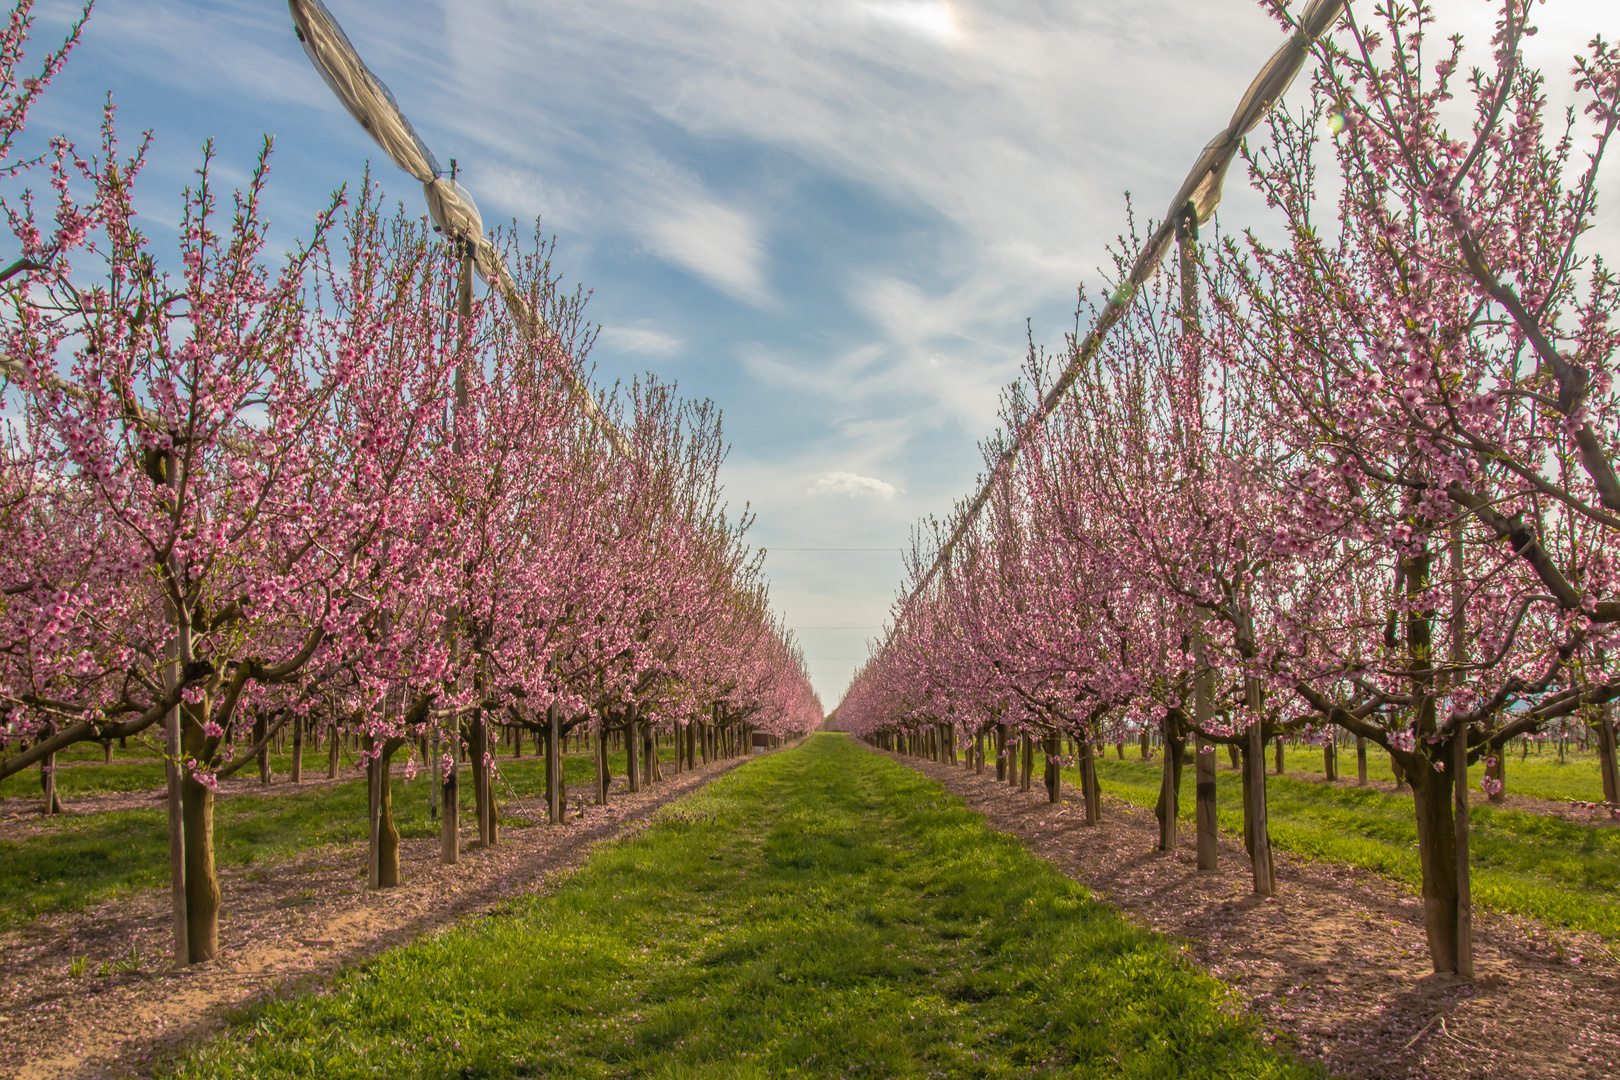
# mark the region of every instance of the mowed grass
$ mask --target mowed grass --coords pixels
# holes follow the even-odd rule
[[[1507,790],[1509,794],[1556,801],[1603,802],[1602,784],[1596,753],[1571,746],[1560,763],[1555,745],[1532,746],[1528,755],[1521,760],[1521,747],[1514,743],[1507,755]],[[1322,747],[1287,747],[1285,754],[1285,775],[1295,773],[1319,777],[1326,775]],[[1377,746],[1368,745],[1368,779],[1387,783],[1394,783],[1389,755]],[[1338,768],[1340,779],[1355,779],[1356,761],[1354,746],[1338,748]],[[1127,747],[1127,756],[1135,757],[1135,747]],[[1483,770],[1475,766],[1476,776]]]
[[[0,840],[0,922],[31,918],[43,913],[71,910],[135,890],[166,885],[169,871],[166,804],[155,800],[149,809],[37,818],[34,833],[19,840]],[[274,796],[230,794],[217,798],[214,829],[216,862],[222,867],[277,861],[311,848],[365,840],[368,835],[366,784],[358,780]],[[403,838],[438,836],[439,825],[428,810],[435,793],[426,773],[408,784],[395,769],[392,793],[395,822]],[[544,759],[501,761],[502,780],[497,782],[497,807],[514,795],[528,799],[544,792]],[[565,787],[571,798],[588,795],[595,768],[591,759],[582,755],[564,757]],[[467,773],[460,787],[464,826],[471,828],[472,793]]]
[[[1172,945],[1127,923],[922,776],[834,735],[818,735],[794,750],[755,760],[669,807],[640,835],[605,848],[549,895],[525,897],[491,918],[383,955],[320,993],[255,1006],[227,1033],[173,1066],[169,1075],[197,1080],[230,1077],[566,1078],[958,1077],[1301,1078],[1320,1074],[1264,1044],[1251,1023],[1224,1011],[1225,989],[1181,959]]]
[[[1593,827],[1538,814],[1477,805],[1470,811],[1472,888],[1474,901],[1503,912],[1533,917],[1548,924],[1620,937],[1620,829]],[[1273,842],[1280,849],[1306,858],[1343,863],[1373,870],[1417,888],[1421,883],[1413,799],[1407,791],[1393,794],[1271,774],[1267,778],[1269,828]],[[1101,790],[1150,811],[1158,804],[1162,762],[1111,758],[1097,760]],[[1218,770],[1218,820],[1223,831],[1242,836],[1241,780],[1236,771]],[[1191,822],[1195,813],[1195,773],[1189,756],[1180,791],[1181,817]],[[1071,798],[1078,798],[1079,771],[1066,768],[1063,779]]]
[[[81,795],[149,790],[165,784],[165,770],[157,749],[133,741],[126,749],[114,748],[111,762],[103,762],[104,752],[99,743],[78,743],[57,755],[57,782],[59,797],[66,801]],[[0,781],[0,798],[40,799],[42,790],[39,767],[33,766]],[[325,778],[328,767],[328,749],[306,745],[301,756],[304,778]],[[505,741],[497,763],[504,770],[513,765],[523,776],[537,770],[543,788],[544,776],[534,757],[509,758]],[[276,782],[285,782],[290,775],[293,756],[290,751],[270,754],[269,763]],[[340,776],[352,773],[356,755],[346,744],[340,751]],[[236,772],[236,778],[257,778],[257,765],[251,761]],[[660,747],[660,756],[668,773],[673,753],[671,747]],[[622,750],[614,759],[615,774],[622,774]],[[565,760],[577,757],[590,762],[589,754],[565,754]],[[526,754],[532,749],[532,737],[525,737]],[[405,750],[395,760],[402,764]]]

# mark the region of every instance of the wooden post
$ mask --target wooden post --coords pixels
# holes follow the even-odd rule
[[[604,806],[608,805],[608,762],[607,713],[605,708],[598,712],[594,755],[596,788],[595,793],[596,805]]]
[[[1458,723],[1452,741],[1452,756],[1455,844],[1457,868],[1457,974],[1470,979],[1474,973],[1472,922],[1468,764],[1469,724]],[[1466,662],[1466,592],[1462,578],[1462,526],[1460,517],[1453,521],[1449,546],[1452,575],[1452,605],[1450,633],[1450,658],[1453,669],[1445,679],[1446,690],[1454,692],[1461,680],[1459,667]]]
[[[1202,630],[1203,616],[1201,610],[1194,615],[1198,626],[1193,639],[1195,667],[1195,723],[1197,728],[1195,770],[1195,799],[1197,838],[1197,864],[1199,872],[1212,872],[1218,869],[1217,779],[1214,745],[1208,742],[1203,733],[1213,721],[1214,674],[1208,663],[1206,642]]]
[[[558,705],[554,701],[547,709],[547,759],[546,763],[549,823],[553,825],[563,824],[562,760],[561,720]]]
[[[166,713],[164,726],[166,789],[166,802],[170,850],[172,935],[175,967],[186,967],[190,964],[185,846],[180,730],[181,722],[179,707]],[[181,682],[181,664],[190,656],[190,624],[172,604],[167,603],[167,612],[174,623],[175,633],[170,643],[164,673],[165,690],[170,691]],[[169,463],[166,475],[172,476],[175,467],[171,451],[166,457]]]
[[[626,752],[626,778],[628,790],[633,793],[641,791],[641,781],[638,758],[640,730],[635,706],[633,703],[627,708],[625,724],[624,740]]]
[[[1245,693],[1247,708],[1253,720],[1248,733],[1248,750],[1245,763],[1248,774],[1248,818],[1250,826],[1249,841],[1254,893],[1263,896],[1273,896],[1276,891],[1275,871],[1269,839],[1263,723],[1264,693],[1263,686],[1258,676],[1245,677]],[[1252,641],[1252,626],[1246,628]]]

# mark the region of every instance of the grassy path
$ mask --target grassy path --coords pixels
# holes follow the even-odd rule
[[[265,1005],[176,1068],[184,1077],[715,1077],[1306,1077],[1313,1073],[1267,1049],[1250,1025],[1219,1010],[1224,990],[1177,958],[1169,944],[1127,924],[1064,876],[996,833],[929,779],[832,735],[742,767],[668,809],[641,835],[603,850],[553,894],[528,898],[492,919],[388,954],[343,979],[328,993]]]

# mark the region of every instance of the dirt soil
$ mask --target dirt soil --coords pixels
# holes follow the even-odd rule
[[[172,935],[167,891],[152,891],[69,914],[47,916],[0,934],[0,1074],[23,1080],[149,1076],[154,1065],[182,1046],[224,1026],[230,1013],[254,1000],[319,985],[343,968],[471,916],[491,912],[502,900],[541,888],[579,865],[594,846],[642,828],[660,806],[742,763],[747,757],[718,762],[677,776],[666,762],[664,782],[632,795],[618,778],[606,809],[573,802],[566,829],[546,826],[544,798],[502,803],[503,827],[495,847],[469,850],[465,827],[461,862],[451,867],[439,863],[439,839],[404,840],[401,845],[401,886],[381,893],[367,889],[365,844],[332,845],[274,864],[221,870],[220,956],[179,972],[170,967]],[[88,957],[81,975],[71,974],[77,957]]]
[[[1261,1021],[1267,1038],[1343,1077],[1496,1080],[1609,1080],[1620,1075],[1620,957],[1600,939],[1475,909],[1476,978],[1470,983],[1431,973],[1418,895],[1406,886],[1371,872],[1276,854],[1278,896],[1262,900],[1253,895],[1249,861],[1239,840],[1221,839],[1218,871],[1198,873],[1195,831],[1184,825],[1176,852],[1159,854],[1156,817],[1104,792],[1102,823],[1088,828],[1078,790],[1063,793],[1074,801],[1051,805],[1038,778],[1032,794],[995,780],[993,761],[979,777],[961,767],[890,755],[936,780],[1005,832],[1141,924],[1182,943],[1189,958],[1232,988],[1240,1004]]]

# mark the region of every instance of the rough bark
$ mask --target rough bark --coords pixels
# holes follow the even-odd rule
[[[303,735],[305,723],[305,718],[300,716],[295,718],[293,722],[292,745],[292,759],[290,773],[290,780],[295,785],[301,783],[301,764],[303,745]]]
[[[1610,705],[1605,705],[1600,708],[1593,722],[1595,737],[1593,741],[1597,749],[1605,802],[1612,804],[1620,804],[1620,771],[1617,771],[1616,732]]]
[[[1195,787],[1197,834],[1197,855],[1199,872],[1210,872],[1218,869],[1217,772],[1215,758],[1215,747],[1200,736],[1196,746]]]
[[[1083,789],[1083,799],[1086,815],[1086,824],[1094,826],[1101,823],[1101,792],[1096,770],[1096,754],[1088,738],[1079,740],[1081,773]]]
[[[364,739],[368,754],[376,750],[377,756],[367,760],[367,774],[369,794],[370,834],[368,867],[370,888],[383,889],[397,887],[400,882],[399,844],[400,836],[392,814],[391,771],[392,757],[405,740],[396,738],[384,739],[380,747],[369,734]]]
[[[221,897],[215,867],[213,844],[214,792],[188,772],[182,778],[181,790],[184,825],[187,950],[189,962],[193,964],[216,958],[218,949],[218,913]]]
[[[1423,878],[1422,893],[1426,934],[1435,972],[1455,972],[1457,968],[1458,927],[1457,856],[1452,786],[1445,774],[1425,765],[1406,770],[1413,788],[1420,860]]]
[[[455,864],[459,862],[460,839],[459,834],[459,807],[460,739],[452,729],[448,747],[448,768],[443,761],[435,763],[435,770],[443,770],[440,786],[441,806],[441,864]]]
[[[1174,852],[1179,839],[1179,794],[1182,765],[1182,756],[1185,740],[1181,734],[1179,720],[1173,710],[1167,710],[1162,721],[1163,765],[1161,776],[1161,789],[1156,811],[1160,824],[1159,851]]]

